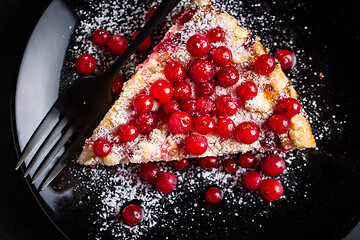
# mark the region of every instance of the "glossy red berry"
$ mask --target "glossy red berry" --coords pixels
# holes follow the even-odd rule
[[[170,101],[163,104],[162,107],[163,112],[166,116],[170,116],[173,113],[179,111],[179,105],[177,101],[175,100],[170,100]]]
[[[236,127],[235,126],[234,122],[229,118],[220,118],[216,124],[215,130],[218,135],[223,138],[228,138],[233,135],[234,132]]]
[[[232,86],[238,82],[239,78],[239,74],[236,68],[232,66],[227,66],[229,67],[222,68],[216,73],[217,79],[219,83],[223,86],[228,87]]]
[[[168,81],[161,79],[159,79],[151,85],[150,90],[150,96],[155,99],[161,102],[161,103],[165,103],[169,101],[173,96],[173,89],[171,85]]]
[[[214,77],[215,73],[215,70],[213,65],[206,59],[200,58],[198,58],[190,62],[189,69],[189,74],[191,78],[200,83],[204,83],[210,80]]]
[[[185,75],[185,71],[183,66],[180,62],[176,61],[168,62],[164,70],[164,73],[167,80],[173,83],[179,82],[184,80]]]
[[[195,134],[191,134],[185,141],[185,150],[189,153],[193,155],[200,155],[206,152],[208,145],[208,143],[206,137],[199,135]]]
[[[172,173],[168,172],[161,172],[155,181],[156,188],[161,192],[166,193],[166,194],[171,192],[175,190],[177,183],[177,178]]]
[[[118,129],[118,135],[121,140],[125,142],[129,142],[134,140],[136,139],[138,135],[138,131],[137,127],[133,124],[132,123],[128,123],[123,125]]]
[[[170,162],[170,165],[176,170],[181,170],[185,169],[188,165],[189,163],[189,159],[184,159],[180,160],[174,160]]]
[[[186,45],[187,50],[192,56],[197,57],[202,57],[209,53],[210,49],[210,44],[209,40],[206,35],[200,34],[195,34],[188,39]]]
[[[219,162],[219,158],[217,157],[205,157],[201,158],[198,158],[198,161],[199,165],[205,169],[210,170],[218,166]]]
[[[217,28],[210,29],[207,35],[209,40],[213,42],[218,42],[223,40],[224,38],[224,34],[225,36],[223,29],[220,27],[215,27]]]
[[[241,85],[237,87],[237,95],[244,100],[250,100],[256,97],[258,91],[257,87],[255,83],[251,81],[247,81]]]
[[[293,64],[295,60],[295,58],[292,52],[286,49],[281,49],[277,51],[276,51],[274,55],[276,59],[280,62],[281,68],[284,70],[289,69]]]
[[[192,99],[188,99],[186,100],[180,104],[180,108],[183,112],[184,111],[192,116],[196,115],[195,114],[196,106],[196,101]]]
[[[110,52],[115,55],[120,55],[124,52],[128,45],[128,43],[125,37],[121,35],[115,35],[111,37],[110,37],[107,43],[107,46]]]
[[[192,93],[191,86],[186,82],[181,81],[176,84],[173,89],[173,98],[177,100],[183,100],[188,99],[191,95]]]
[[[280,181],[276,179],[270,179],[263,182],[260,187],[260,192],[263,197],[267,200],[272,201],[278,200],[283,194],[283,187]]]
[[[149,133],[155,128],[156,124],[156,120],[154,116],[150,113],[146,113],[138,116],[135,120],[135,122],[137,126],[139,132],[142,133],[146,134]]]
[[[87,75],[93,73],[96,67],[96,60],[92,55],[87,53],[83,53],[83,54],[79,56],[76,62],[76,67],[78,72],[81,74]]]
[[[290,123],[289,118],[283,115],[278,114],[274,114],[268,121],[268,129],[276,134],[283,134],[289,131]]]
[[[238,102],[234,98],[229,95],[221,95],[215,100],[215,104],[216,112],[217,116],[222,117],[227,117],[232,116],[236,113],[239,106]]]
[[[231,64],[232,60],[232,53],[230,49],[224,46],[220,46],[212,50],[210,54],[214,65],[220,67],[225,67]]]
[[[224,161],[223,166],[226,171],[231,174],[235,173],[236,172],[238,168],[237,161],[233,159],[228,159]]]
[[[112,93],[114,96],[118,96],[122,90],[123,85],[124,81],[118,76],[116,76],[113,81],[112,86]]]
[[[134,225],[138,224],[142,221],[143,215],[141,208],[139,206],[132,204],[130,204],[124,208],[122,212],[122,217],[126,224],[130,225]]]
[[[255,60],[254,65],[255,70],[258,74],[265,75],[269,75],[275,68],[275,61],[273,57],[267,54],[264,54],[260,56]]]
[[[142,51],[146,50],[147,49],[151,46],[152,42],[152,39],[150,35],[141,43],[141,44],[138,48],[137,50]],[[131,39],[133,41],[135,39],[139,32],[135,32],[137,33],[134,33]]]
[[[235,136],[238,142],[240,142],[246,144],[251,144],[257,140],[259,136],[259,129],[254,123],[248,122],[244,122],[239,125],[238,126],[235,131]]]
[[[238,161],[239,161],[240,166],[244,168],[248,168],[252,167],[255,163],[255,157],[252,153],[248,152],[249,153],[246,153],[239,155]]]
[[[155,11],[158,6],[159,5],[154,5],[156,6],[151,7],[147,13],[146,12],[145,17],[146,21],[148,21]],[[165,22],[165,19],[164,19],[159,23],[161,24]]]
[[[213,101],[208,97],[206,96],[201,96],[203,97],[198,97],[196,100],[196,112],[201,115],[211,113],[209,112],[213,111],[215,105]]]
[[[177,134],[182,134],[190,130],[192,124],[191,117],[188,113],[182,111],[178,111],[170,115],[168,123],[170,131]]]
[[[109,141],[105,139],[100,138],[96,140],[93,145],[93,151],[96,156],[102,157],[106,157],[111,151],[112,146],[110,142]]]
[[[243,183],[244,187],[248,189],[249,190],[254,191],[258,189],[261,185],[262,181],[261,177],[259,173],[254,171],[247,171],[243,176]]]
[[[194,125],[194,130],[199,133],[203,135],[206,135],[211,133],[214,132],[215,128],[215,122],[213,118],[207,115],[203,115],[197,118],[196,119]]]
[[[94,31],[92,35],[92,40],[95,44],[100,46],[105,45],[106,45],[108,40],[111,36],[109,32],[103,29],[98,29]]]
[[[277,176],[281,174],[285,169],[286,166],[284,160],[280,157],[276,155],[272,154],[268,156],[260,163],[260,164],[262,172],[267,175],[270,176]]]
[[[198,88],[198,92],[200,96],[208,96],[212,95],[215,91],[215,84],[211,81],[205,83],[199,84]]]
[[[133,105],[134,109],[136,112],[141,114],[150,112],[152,110],[153,104],[153,99],[148,95],[144,94],[140,94],[136,96],[133,101]]]
[[[215,187],[211,187],[211,188],[207,190],[206,195],[206,200],[210,203],[218,203],[222,200],[223,196],[222,192],[219,188]]]
[[[300,104],[296,99],[292,98],[284,98],[286,99],[282,99],[278,104],[277,109],[279,113],[288,117],[289,118],[291,118],[299,113],[301,108]]]
[[[150,162],[143,165],[142,166],[140,170],[140,174],[141,178],[148,182],[154,182],[160,173],[160,172],[156,164],[151,162]]]

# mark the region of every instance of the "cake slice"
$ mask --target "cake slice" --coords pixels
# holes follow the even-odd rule
[[[168,161],[196,157],[217,156],[252,151],[282,150],[287,151],[295,149],[312,148],[316,145],[306,114],[296,99],[297,94],[277,62],[269,55],[257,37],[253,38],[248,30],[240,25],[238,21],[206,0],[196,0],[191,2],[184,13],[180,16],[144,62],[138,66],[134,75],[124,84],[122,92],[90,138],[86,140],[83,150],[77,162],[84,165],[111,165],[130,163],[140,163],[152,161]]]

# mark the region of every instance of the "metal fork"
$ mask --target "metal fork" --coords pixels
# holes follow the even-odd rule
[[[16,169],[20,167],[24,161],[31,157],[33,157],[25,170],[24,177],[26,177],[31,171],[35,169],[32,179],[32,184],[36,182],[41,174],[45,172],[66,144],[69,145],[63,154],[57,158],[57,162],[53,166],[41,183],[40,190],[45,189],[70,161],[81,148],[86,138],[90,136],[93,130],[98,124],[111,106],[112,102],[111,88],[113,80],[121,68],[146,38],[160,23],[167,15],[181,0],[163,0],[151,17],[146,23],[144,27],[119,58],[113,64],[109,69],[97,76],[93,77],[85,77],[77,80],[53,105],[48,112],[27,143],[17,164]]]

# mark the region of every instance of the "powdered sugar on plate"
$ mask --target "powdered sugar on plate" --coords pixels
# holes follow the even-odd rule
[[[307,197],[307,188],[312,184],[302,177],[307,168],[306,160],[311,151],[296,151],[289,153],[278,153],[286,161],[287,167],[284,173],[278,177],[284,185],[285,193],[280,201],[273,203],[265,201],[256,193],[248,191],[241,186],[241,175],[249,169],[239,168],[236,174],[227,174],[221,166],[209,171],[202,169],[194,159],[184,171],[175,171],[165,164],[158,163],[160,170],[173,172],[179,181],[175,191],[166,195],[159,192],[154,185],[147,183],[140,178],[140,165],[130,165],[107,168],[101,167],[95,168],[79,167],[74,164],[69,167],[70,174],[79,180],[79,185],[73,190],[75,194],[86,193],[78,203],[78,207],[84,208],[92,204],[90,218],[86,220],[91,222],[87,239],[104,239],[106,235],[118,239],[133,239],[150,238],[154,236],[166,236],[170,239],[175,238],[179,239],[189,237],[185,231],[174,237],[170,231],[153,233],[159,229],[194,229],[204,235],[216,234],[203,225],[213,224],[222,229],[225,235],[233,229],[232,220],[241,219],[250,226],[261,227],[258,223],[259,219],[266,218],[275,206],[286,202],[296,203],[296,199]],[[330,109],[320,109],[319,90],[325,86],[326,77],[321,77],[319,73],[312,70],[312,61],[304,50],[298,48],[296,32],[284,27],[284,22],[259,3],[236,1],[214,1],[215,4],[234,16],[247,28],[262,38],[262,43],[267,47],[275,49],[280,46],[294,50],[297,56],[297,64],[287,75],[300,96],[300,100],[308,114],[316,140],[321,149],[321,141],[330,137],[332,131],[341,131],[344,121],[324,118],[323,112]],[[95,46],[91,40],[91,33],[98,28],[104,28],[112,34],[123,34],[128,40],[144,23],[144,14],[154,3],[147,1],[143,4],[133,0],[93,0],[78,3],[75,8],[79,21],[69,46],[61,77],[61,89],[65,89],[79,77],[75,70],[75,60],[82,52],[92,53],[98,61],[97,73],[103,71],[115,58],[103,47]],[[145,219],[137,226],[127,226],[117,215],[128,202],[133,202],[142,207]],[[210,186],[216,186],[222,189],[224,196],[220,207],[207,203],[204,198],[204,193]],[[135,54],[120,74],[125,79],[129,78],[136,68],[146,57],[148,52]],[[156,44],[162,38],[164,33],[170,25],[171,19],[169,16],[166,23],[159,27],[152,36]],[[173,13],[177,12],[185,6],[186,0],[176,8]],[[258,162],[269,154],[256,154]],[[252,210],[252,217],[245,220],[246,212]],[[257,163],[253,169],[260,169]],[[291,21],[297,21],[290,16]],[[312,71],[311,75],[306,71]]]

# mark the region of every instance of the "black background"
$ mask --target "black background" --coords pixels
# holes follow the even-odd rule
[[[50,1],[46,0],[29,1],[23,0],[0,0],[0,52],[1,56],[0,73],[0,96],[1,112],[0,143],[2,156],[0,170],[0,239],[64,239],[55,226],[51,223],[43,212],[30,191],[20,171],[13,170],[17,159],[11,133],[11,90],[16,82],[17,74],[22,55],[28,39],[38,19]],[[359,108],[359,87],[360,57],[359,52],[360,4],[356,1],[351,2],[343,1],[313,1],[310,8],[298,14],[298,21],[303,22],[299,25],[311,26],[313,43],[314,48],[324,45],[330,46],[325,53],[330,58],[335,59],[334,73],[336,84],[333,94],[347,102],[343,113],[349,115],[348,126],[352,128],[350,139],[354,139],[351,148],[359,147],[359,130],[356,126],[358,122]],[[360,234],[352,233],[347,239],[360,239]],[[349,198],[359,195],[360,189],[353,189],[354,195],[349,194]],[[276,4],[283,9],[278,12],[287,12],[286,4]],[[357,217],[355,212],[359,213],[359,209],[354,209],[354,217]],[[272,1],[268,1],[270,6]]]

